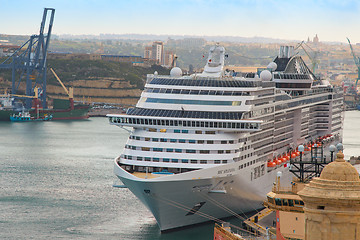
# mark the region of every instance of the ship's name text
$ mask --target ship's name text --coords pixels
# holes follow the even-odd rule
[[[218,174],[223,174],[230,173],[235,171],[235,168],[231,168],[231,169],[220,170],[219,169]]]

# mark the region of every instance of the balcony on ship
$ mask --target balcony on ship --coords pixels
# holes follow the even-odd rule
[[[190,128],[203,129],[207,129],[234,132],[252,132],[261,131],[261,120],[251,120],[247,119],[239,120],[232,120],[224,119],[218,120],[200,119],[178,118],[174,119],[174,118],[141,116],[121,115],[116,115],[108,114],[107,116],[109,119],[110,124],[115,125],[138,128],[150,127],[154,128],[158,127],[165,128],[163,127],[169,128],[182,126]]]

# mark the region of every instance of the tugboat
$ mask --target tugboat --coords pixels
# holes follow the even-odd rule
[[[29,112],[23,111],[16,114],[14,114],[10,115],[10,120],[13,122],[24,122],[41,121],[48,121],[52,120],[53,116],[50,114],[51,115],[46,114],[42,117],[41,118],[39,117],[35,118],[31,116]]]

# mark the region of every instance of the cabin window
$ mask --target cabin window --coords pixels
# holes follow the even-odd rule
[[[281,199],[279,198],[275,198],[275,204],[279,206],[282,206]]]
[[[272,198],[268,196],[267,199],[268,197],[268,202],[272,203],[273,205],[275,203],[273,198]]]
[[[289,206],[293,207],[294,205],[294,203],[292,199],[289,199],[288,202]]]

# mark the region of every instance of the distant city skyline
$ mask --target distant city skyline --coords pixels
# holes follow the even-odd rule
[[[345,42],[348,36],[353,43],[360,43],[360,35],[358,28],[360,21],[360,1],[352,0],[290,0],[286,1],[266,0],[224,0],[220,1],[210,0],[135,0],[131,1],[119,0],[40,0],[34,1],[20,0],[0,0],[2,21],[0,21],[0,34],[27,35],[38,33],[44,6],[56,9],[53,33],[60,35],[64,34],[81,35],[87,34],[91,35],[108,34],[147,34],[170,35],[215,36],[260,37],[289,40],[303,40],[312,39],[317,33],[320,41]]]

